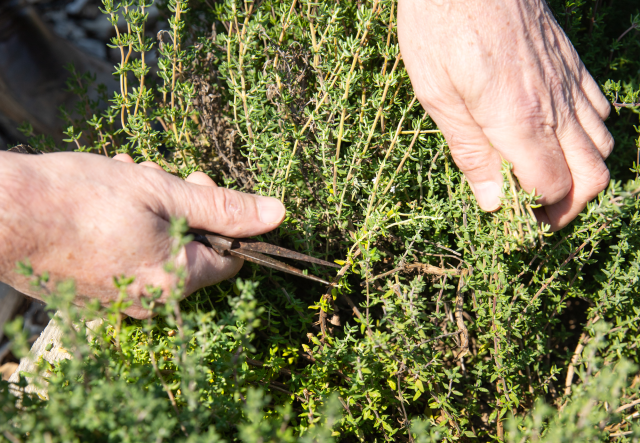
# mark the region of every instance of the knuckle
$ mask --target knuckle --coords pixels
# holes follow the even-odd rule
[[[487,152],[484,151],[475,146],[459,144],[452,148],[452,156],[458,167],[466,173],[471,173],[484,171],[490,168],[491,164],[491,159]]]
[[[594,175],[593,184],[594,189],[598,189],[596,194],[607,188],[609,184],[610,180],[610,173],[606,166],[603,164],[599,171]]]
[[[177,196],[184,197],[181,188],[175,186],[175,183],[169,180],[160,179],[148,168],[139,168],[138,173],[135,177],[135,189],[145,192],[145,199],[152,209],[156,213],[165,220],[169,220],[173,214],[170,213],[165,203],[171,200],[173,196]]]
[[[607,133],[604,141],[601,146],[598,147],[600,152],[601,152],[602,157],[605,159],[611,154],[615,146],[615,140],[607,130]]]
[[[603,121],[608,119],[609,116],[611,111],[611,106],[607,99],[603,97],[603,103],[598,106],[598,108],[597,112],[598,112]]]
[[[573,183],[571,176],[568,172],[553,180],[546,186],[544,184],[540,184],[538,190],[543,196],[545,204],[551,204],[559,202],[568,195],[571,190]]]
[[[558,121],[556,113],[551,110],[546,110],[538,96],[529,94],[518,99],[516,103],[516,111],[513,117],[515,126],[520,130],[527,132],[532,132],[538,134],[542,132],[549,135],[553,134],[558,125]]]
[[[601,119],[604,121],[609,117],[611,110],[611,106],[607,98],[598,90],[598,96],[594,101],[593,106]]]
[[[238,226],[241,223],[245,213],[245,205],[244,200],[234,193],[227,190],[222,190],[218,188],[213,188],[210,190],[214,193],[213,218],[220,224],[230,227]]]
[[[594,198],[602,191],[608,187],[610,180],[610,172],[602,161],[599,166],[595,167],[588,176],[583,178],[582,182],[585,189],[586,200],[590,200]]]

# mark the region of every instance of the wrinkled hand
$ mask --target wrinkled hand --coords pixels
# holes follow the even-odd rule
[[[543,195],[539,202],[546,206],[536,211],[537,218],[556,230],[568,224],[609,182],[609,173],[603,161],[613,149],[614,141],[603,122],[609,114],[610,106],[543,0],[400,0],[398,14],[399,40],[404,62],[419,100],[442,131],[450,147],[453,158],[468,180],[481,208],[490,212],[499,208],[502,184],[501,157],[513,164],[513,170],[523,188]]]
[[[28,280],[15,272],[17,261],[29,258],[36,273],[49,272],[51,282],[74,278],[79,296],[100,299],[103,304],[115,300],[118,294],[113,282],[113,276],[135,276],[135,281],[129,288],[129,295],[134,304],[124,312],[136,318],[145,318],[149,313],[141,307],[140,298],[148,295],[146,285],[160,286],[164,290],[162,302],[175,282],[173,276],[165,272],[164,265],[171,257],[172,240],[169,235],[170,217],[186,217],[190,227],[207,230],[233,237],[245,237],[265,233],[277,227],[284,219],[285,209],[277,199],[242,193],[218,187],[205,173],[195,172],[184,181],[169,174],[153,163],[135,164],[128,155],[118,155],[115,160],[96,155],[75,153],[60,153],[37,156],[0,152],[0,278],[23,292],[37,296]],[[231,277],[241,269],[243,261],[234,257],[222,257],[200,243],[190,242],[177,257],[177,264],[187,269],[186,294]]]

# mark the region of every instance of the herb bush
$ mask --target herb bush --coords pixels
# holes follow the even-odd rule
[[[126,151],[140,160],[153,160],[180,177],[201,168],[226,186],[278,197],[287,205],[288,217],[280,228],[263,239],[340,263],[337,275],[316,267],[310,271],[336,281],[331,289],[246,263],[238,279],[206,288],[181,301],[180,283],[167,305],[147,304],[160,315],[148,321],[121,320],[122,301],[106,309],[73,307],[73,283],[61,284],[48,300],[60,313],[66,348],[74,357],[55,366],[41,362],[49,373],[48,400],[25,395],[17,405],[6,383],[1,384],[0,437],[10,441],[477,441],[637,441],[639,407],[640,232],[638,103],[640,99],[640,10],[634,0],[611,2],[550,0],[550,5],[590,70],[617,109],[607,123],[618,144],[608,163],[614,180],[569,227],[551,235],[533,219],[534,196],[521,192],[506,163],[503,209],[493,214],[481,212],[436,127],[416,102],[396,44],[395,1],[344,2],[278,1],[201,3],[171,0],[163,7],[171,17],[171,29],[158,35],[158,43],[144,36],[145,0],[104,1],[104,12],[113,23],[123,14],[130,26],[112,42],[123,54],[116,72],[121,88],[103,112],[88,98],[92,77],[75,73],[70,84],[84,99],[66,134],[78,150],[107,154]],[[97,315],[108,319],[90,338],[72,326]],[[157,44],[161,56],[156,75],[150,71],[143,54]],[[173,222],[176,249],[189,240],[184,220]],[[9,327],[21,352],[18,322]],[[130,278],[115,279],[123,295]],[[35,147],[51,150],[52,146],[34,138]]]

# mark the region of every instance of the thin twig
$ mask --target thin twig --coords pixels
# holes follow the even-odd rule
[[[400,373],[397,373],[397,378],[398,398],[400,402],[404,418],[404,422],[403,424],[408,430],[408,434],[410,442],[414,441],[410,428],[410,421],[407,415],[406,410],[404,406],[404,400],[403,395],[404,391],[401,388],[401,382]]]
[[[575,369],[575,365],[576,365],[585,346],[589,340],[589,334],[587,329],[597,322],[600,318],[597,314],[594,318],[590,319],[581,335],[571,360],[568,366],[566,379],[565,382],[565,388],[564,395],[571,395],[571,388]]]
[[[339,281],[344,275],[351,265],[351,261],[347,261],[345,264],[334,278],[329,290],[322,296],[326,300],[333,300],[331,292],[331,289],[336,286]],[[327,313],[321,307],[319,317],[322,337],[321,340],[324,344],[327,329],[326,324]],[[359,255],[361,251],[358,249],[354,254],[353,258],[355,259]]]
[[[365,323],[365,320],[357,307],[351,299],[347,294],[341,294],[342,296],[347,302],[353,311],[356,316],[361,322]],[[373,339],[373,333],[370,328],[368,324],[366,324],[366,328],[368,336]]]
[[[258,367],[264,367],[265,363],[259,360],[254,359],[247,357],[246,362],[250,365]],[[279,373],[285,375],[291,376],[293,374],[297,376],[301,375],[290,370],[285,368],[279,368]]]
[[[615,103],[611,104],[615,107],[620,108],[633,108],[638,107],[640,106],[640,102],[636,103]]]
[[[560,266],[556,269],[552,275],[543,285],[537,292],[525,308],[522,314],[523,315],[527,314],[528,307],[532,305],[535,300],[544,292],[558,275],[561,270],[571,261],[575,258],[582,249],[599,233],[608,226],[609,222],[605,222],[597,231],[580,245],[575,251],[570,254]]]
[[[462,277],[459,279],[456,297],[455,316],[460,335],[460,351],[455,358],[460,359],[468,353],[469,348],[468,343],[469,345],[468,331],[464,322],[463,315],[464,296],[462,289],[464,285],[464,280]],[[462,275],[466,274],[466,270],[462,271]]]
[[[3,436],[12,443],[20,443],[21,441],[20,439],[15,436],[10,432],[5,430],[4,432],[3,430]]]
[[[461,330],[453,332],[439,335],[439,336],[419,342],[416,346],[417,347],[418,347],[424,344],[435,341],[440,340],[444,338],[457,335],[461,333],[462,331],[459,331]]]
[[[429,264],[419,263],[413,263],[415,264],[406,265],[398,267],[384,273],[380,274],[361,284],[362,285],[369,283],[397,272],[407,272],[412,270],[417,269],[426,274],[437,275],[441,276],[445,275],[454,276],[461,276],[461,271],[454,269],[448,269],[434,266]]]
[[[306,404],[307,400],[301,397],[294,393],[283,388],[277,386],[273,383],[269,383],[269,388],[274,389],[280,391],[289,395],[292,395],[301,402]]]
[[[615,437],[629,435],[633,433],[635,431],[627,431],[623,432],[618,432],[609,434],[609,437]]]
[[[169,398],[176,415],[176,419],[178,420],[181,429],[187,438],[189,435],[184,424],[180,421],[179,416],[179,411],[173,394],[171,390],[164,380],[160,371],[157,364],[154,352],[151,350],[149,350],[150,359],[155,372]]]
[[[404,135],[415,134],[424,134],[441,133],[441,131],[439,130],[420,130],[418,131],[408,130],[406,131],[402,131],[399,133]]]
[[[632,402],[625,405],[619,407],[613,412],[618,413],[619,413],[634,406],[638,404],[640,404],[640,399],[637,399]]]

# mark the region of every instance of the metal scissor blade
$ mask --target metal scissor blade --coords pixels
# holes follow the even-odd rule
[[[251,239],[238,239],[237,241],[240,247],[245,250],[288,258],[331,267],[340,268],[340,266],[336,264],[287,249],[267,243]]]
[[[330,285],[330,283],[320,278],[313,275],[305,274],[300,270],[294,267],[270,257],[255,251],[247,250],[241,248],[239,249],[232,249],[228,251],[230,254],[254,263],[305,278],[327,285]]]

